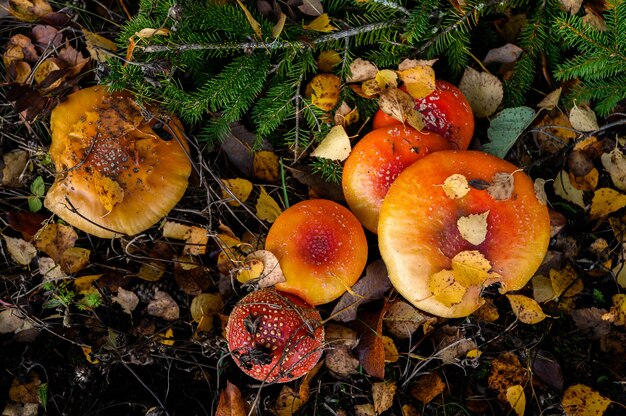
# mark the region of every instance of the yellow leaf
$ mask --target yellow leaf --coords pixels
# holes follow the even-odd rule
[[[108,51],[113,52],[117,51],[117,47],[115,43],[108,39],[102,36],[82,28],[82,31],[85,38],[86,47],[91,57],[95,60],[99,62],[105,62],[109,55]]]
[[[378,103],[381,110],[386,114],[401,122],[406,121],[411,111],[415,111],[415,102],[411,96],[400,89],[392,88],[381,93]]]
[[[554,291],[550,278],[542,275],[535,275],[532,279],[533,293],[533,297],[536,301],[541,303],[546,302],[553,299],[557,297]]]
[[[260,151],[255,153],[254,152],[253,163],[253,174],[256,178],[273,183],[278,181],[279,175],[279,159],[277,155],[270,151]]]
[[[470,187],[467,180],[465,176],[460,174],[454,174],[445,179],[443,185],[443,189],[446,195],[451,199],[458,199],[463,197],[470,191]]]
[[[458,253],[452,260],[452,268],[454,275],[456,281],[464,287],[467,288],[471,286],[482,286],[488,279],[500,277],[497,273],[490,272],[491,268],[490,262],[485,258],[483,254],[476,250],[467,250]]]
[[[305,93],[306,95],[311,97],[312,104],[325,111],[330,111],[339,103],[341,82],[340,78],[332,74],[317,74],[307,86]]]
[[[626,206],[626,195],[609,188],[601,188],[596,191],[592,200],[591,205],[590,214],[592,218],[600,218],[612,213]]]
[[[89,346],[81,346],[82,350],[87,361],[92,364],[97,364],[100,362],[97,358],[93,357],[92,348]]]
[[[155,262],[146,262],[141,265],[140,269],[137,274],[138,277],[144,280],[149,281],[157,281],[161,279],[165,272],[165,268],[159,264]]]
[[[457,282],[454,276],[453,271],[449,270],[443,270],[432,275],[429,281],[429,288],[436,300],[449,307],[460,302],[463,298],[466,292],[466,288]]]
[[[330,19],[327,13],[323,13],[308,24],[303,26],[304,29],[314,31],[327,33],[328,32],[332,32],[338,29],[330,24]]]
[[[255,33],[258,38],[262,38],[262,32],[260,24],[258,23],[246,7],[241,1],[242,0],[237,0],[237,2],[241,8],[245,15],[251,27]]]
[[[370,79],[363,82],[362,85],[362,91],[365,96],[369,97],[373,97],[381,93],[383,90],[380,86],[377,80],[374,78],[375,79]]]
[[[391,381],[387,381],[385,382],[378,382],[373,384],[372,389],[372,395],[373,399],[374,411],[378,414],[382,413],[391,408],[397,387],[395,382]]]
[[[90,292],[93,287],[93,282],[97,281],[103,274],[99,274],[97,275],[93,275],[83,276],[76,278],[73,282],[77,292],[81,294]]]
[[[402,407],[402,416],[420,416],[420,414],[413,406],[408,404],[404,404]]]
[[[196,226],[191,226],[189,234],[185,242],[185,246],[183,250],[183,254],[194,255],[204,255],[206,252],[206,247],[208,242],[209,234],[205,228]]]
[[[170,34],[170,30],[165,28],[153,29],[155,28],[145,28],[138,31],[140,32],[135,32],[135,36],[136,36],[142,39],[146,38],[150,38],[154,36],[169,36]]]
[[[47,0],[35,0],[31,1],[25,0],[9,0],[9,12],[18,19],[22,21],[29,22],[35,21],[53,11]]]
[[[161,338],[160,343],[163,345],[169,346],[173,346],[175,342],[172,338],[173,338],[174,334],[174,332],[172,328],[168,328],[165,332],[166,333],[160,333],[156,335]]]
[[[415,99],[423,98],[431,94],[435,89],[435,73],[432,67],[428,65],[418,65],[409,69],[398,71],[399,78],[403,81],[409,94]]]
[[[389,88],[397,88],[398,84],[397,82],[398,76],[395,71],[384,69],[386,70],[381,70],[376,73],[375,79],[378,85],[381,90],[385,90]]]
[[[38,85],[42,84],[44,81],[52,72],[60,70],[59,66],[55,58],[47,58],[40,63],[37,67],[34,73],[34,77],[35,81]],[[57,87],[61,84],[62,80],[61,78],[46,88],[48,89],[53,89]]]
[[[66,273],[71,274],[75,274],[87,266],[89,262],[90,250],[85,248],[71,247],[66,249],[61,256],[59,264],[62,270]]]
[[[272,30],[272,37],[275,39],[279,37],[283,30],[287,17],[282,11],[279,18],[277,22],[274,26]]]
[[[222,182],[227,189],[222,189],[222,195],[224,199],[229,199],[228,204],[234,207],[240,206],[240,203],[245,203],[247,200],[253,188],[253,184],[249,181],[245,179],[235,178],[237,179],[223,179]],[[231,192],[234,198],[230,196]]]
[[[351,145],[350,140],[343,126],[339,125],[333,127],[322,141],[310,155],[313,157],[323,158],[333,160],[344,161],[349,155],[351,151]]]
[[[524,390],[521,385],[514,385],[507,388],[506,393],[506,397],[508,402],[511,406],[517,416],[523,416],[525,411],[526,404],[526,400]]]
[[[587,386],[582,384],[575,384],[577,385],[570,386],[564,393],[561,403],[566,416],[599,416],[603,415],[607,408],[611,404],[611,400],[602,396],[598,392]]]
[[[472,214],[460,217],[457,221],[457,227],[462,238],[474,245],[478,245],[485,241],[487,233],[487,229],[488,225],[487,220],[490,211],[488,210],[480,214]]]
[[[258,279],[262,274],[265,267],[262,261],[258,259],[252,259],[244,261],[245,262],[238,271],[236,276],[237,280],[241,283],[245,283],[249,281],[254,279]]]
[[[118,204],[124,200],[124,191],[118,182],[108,177],[101,174],[94,170],[93,173],[93,185],[95,188],[100,202],[106,211],[109,212]]]
[[[472,349],[466,353],[466,358],[473,359],[478,358],[482,355],[482,351],[481,351],[478,349]]]
[[[261,186],[261,190],[256,206],[256,214],[259,219],[272,223],[275,221],[282,212],[277,202],[267,193],[265,189]]]
[[[577,273],[571,265],[569,264],[560,270],[551,269],[549,273],[550,277],[550,280],[554,293],[556,297],[563,296],[571,297],[577,295],[584,289],[584,285],[582,279],[579,278]]]
[[[575,188],[584,191],[593,191],[596,189],[599,179],[599,173],[597,169],[593,168],[590,172],[583,176],[576,176],[571,172],[569,173],[570,177],[570,181]]]
[[[305,404],[309,400],[310,394],[310,385],[311,381],[319,371],[323,363],[324,362],[320,362],[310,371],[307,374],[303,379],[297,392],[289,386],[283,386],[275,403],[274,410],[278,416],[291,416]]]
[[[555,179],[553,187],[556,194],[562,198],[584,209],[586,207],[585,203],[583,199],[583,191],[577,189],[572,186],[568,173],[564,171],[560,171],[557,175]]]
[[[602,316],[602,319],[610,322],[617,326],[626,326],[626,294],[617,294],[612,297],[613,305],[608,313],[607,313]]]
[[[547,316],[542,310],[539,304],[535,300],[522,295],[507,294],[506,296],[510,302],[512,310],[520,321],[527,324],[535,324],[544,320]]]
[[[172,221],[166,220],[163,226],[162,233],[164,238],[169,238],[181,240],[186,240],[190,234],[191,226],[186,225]]]
[[[337,51],[333,50],[326,51],[322,51],[319,55],[317,59],[317,65],[318,69],[322,72],[329,72],[333,71],[334,67],[341,62],[341,57]]]
[[[210,331],[213,326],[213,316],[223,310],[224,305],[222,296],[218,294],[203,293],[194,297],[191,304],[190,310],[192,318],[198,324],[197,332],[206,331]]]
[[[49,223],[39,230],[34,239],[36,247],[50,256],[55,262],[59,262],[63,254],[68,248],[73,247],[78,237],[78,236],[72,227],[63,224],[53,223]]]
[[[398,361],[400,357],[398,350],[394,343],[393,339],[387,336],[382,336],[382,340],[385,353],[385,359],[384,359],[386,363],[392,363]]]

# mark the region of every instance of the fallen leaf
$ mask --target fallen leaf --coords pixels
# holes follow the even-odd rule
[[[53,11],[47,0],[9,0],[9,12],[19,20],[26,22],[33,22]]]
[[[38,266],[39,272],[43,277],[43,282],[49,282],[69,278],[68,274],[65,274],[53,259],[49,257],[40,257],[38,261]]]
[[[507,400],[510,405],[517,416],[523,416],[525,411],[526,405],[526,399],[523,387],[520,385],[515,385],[507,388],[506,395]]]
[[[515,63],[524,50],[516,45],[508,43],[498,48],[490,49],[487,54],[483,61],[484,64],[487,65],[494,63],[507,64]]]
[[[373,405],[369,403],[365,404],[362,404],[354,406],[354,412],[355,416],[376,416]]]
[[[5,241],[7,250],[14,261],[19,264],[25,266],[30,264],[37,254],[37,250],[34,245],[22,239],[1,235]]]
[[[626,326],[626,294],[617,294],[612,297],[613,305],[607,314],[602,315],[602,319],[608,321],[617,326]]]
[[[532,370],[534,375],[560,395],[562,393],[564,380],[563,372],[561,366],[549,352],[543,350],[539,350],[534,354],[534,358],[532,362]]]
[[[330,23],[330,19],[327,13],[323,13],[316,18],[308,24],[302,26],[304,29],[313,31],[326,33],[331,32],[338,29]]]
[[[555,178],[553,187],[555,194],[568,201],[584,209],[587,207],[583,199],[584,192],[580,190],[573,187],[570,180],[568,173],[564,171],[560,171]]]
[[[50,256],[55,262],[59,262],[64,251],[69,248],[74,246],[78,236],[72,227],[66,225],[55,223],[49,223],[42,228],[35,237],[35,244],[37,248]]]
[[[542,117],[534,127],[533,134],[542,151],[553,154],[563,149],[577,137],[577,133],[573,128],[567,116],[560,112],[551,112]]]
[[[360,58],[356,58],[349,66],[351,75],[347,77],[346,81],[350,83],[356,82],[360,82],[375,78],[378,72],[378,68],[373,64],[370,61],[364,60]]]
[[[398,350],[392,338],[387,336],[383,336],[382,338],[385,355],[385,363],[390,363],[397,362],[400,357]]]
[[[0,312],[0,334],[5,334],[12,333],[16,334],[22,331],[33,328],[33,324],[31,322],[28,317],[19,310],[14,308],[6,308]]]
[[[572,310],[571,315],[576,326],[588,339],[595,340],[599,340],[604,336],[609,334],[611,330],[611,325],[607,320],[603,320],[603,315],[608,311],[598,308],[592,307],[590,308],[583,308]]]
[[[381,91],[383,91],[389,88],[397,88],[398,84],[397,79],[398,81],[398,74],[394,71],[386,69],[378,71],[374,79],[378,85]]]
[[[168,321],[173,321],[179,318],[180,313],[179,308],[175,301],[167,292],[156,289],[152,299],[151,299],[146,308],[146,311],[149,315],[161,318]]]
[[[170,31],[169,29],[163,28],[157,28],[159,29],[151,28],[144,28],[134,34],[136,36],[141,39],[150,38],[156,36],[169,36],[171,32]]]
[[[164,238],[170,238],[180,240],[186,240],[190,234],[191,226],[186,225],[170,220],[166,220],[163,225],[162,234]]]
[[[307,86],[305,92],[306,95],[311,97],[312,104],[326,112],[331,111],[339,102],[341,86],[341,79],[333,74],[317,74]]]
[[[382,335],[383,321],[388,307],[386,303],[381,310],[377,312],[371,311],[363,311],[360,315],[359,325],[361,328],[361,338],[355,350],[358,359],[365,372],[369,375],[380,379],[384,379],[385,369],[385,350]]]
[[[8,187],[19,187],[23,186],[21,177],[25,170],[29,159],[29,153],[23,150],[15,150],[3,154],[2,159],[3,163],[2,170],[0,174],[1,184]]]
[[[335,125],[340,125],[345,127],[353,124],[357,122],[359,118],[359,113],[357,108],[352,109],[349,105],[344,102],[342,103],[335,113],[334,119]]]
[[[494,303],[492,299],[486,298],[484,304],[472,314],[476,319],[481,320],[488,322],[494,322],[498,320],[500,316],[498,309]]]
[[[599,181],[599,173],[596,168],[592,168],[586,175],[582,176],[575,176],[572,171],[569,172],[570,178],[570,184],[577,189],[584,191],[594,191],[596,188]]]
[[[626,195],[610,188],[601,188],[595,191],[591,204],[590,213],[591,218],[599,218],[604,217],[626,206]]]
[[[435,73],[431,65],[417,65],[408,69],[398,71],[398,75],[400,79],[404,84],[410,96],[416,99],[421,99],[431,94],[436,89],[435,82]]]
[[[259,219],[272,223],[275,221],[282,212],[276,201],[266,192],[264,187],[262,185],[260,188],[260,194],[257,200],[256,207],[256,214]]]
[[[443,189],[446,195],[451,199],[459,199],[466,195],[471,189],[465,176],[460,174],[454,174],[445,179],[443,185]]]
[[[440,359],[445,364],[458,364],[459,358],[464,357],[470,351],[477,348],[477,345],[475,341],[466,337],[460,333],[459,328],[446,325],[439,329],[438,335],[440,339],[437,345],[434,357]]]
[[[197,226],[191,226],[189,230],[189,234],[185,241],[185,245],[183,249],[183,255],[200,256],[206,254],[206,248],[208,243],[209,235],[208,231],[205,228]]]
[[[333,50],[326,50],[328,51],[323,51],[319,54],[316,62],[318,67],[319,71],[324,72],[332,72],[336,66],[342,61],[341,57],[337,51]],[[348,82],[352,82],[348,78]]]
[[[2,416],[37,416],[39,413],[39,404],[33,403],[20,404],[12,403],[7,403],[3,410]]]
[[[75,274],[82,270],[89,264],[89,260],[91,252],[89,249],[76,247],[70,247],[63,252],[60,259],[59,264],[61,268],[65,273],[70,274]]]
[[[507,396],[507,391],[509,387],[517,385],[523,386],[527,384],[529,379],[528,370],[522,366],[518,358],[512,352],[503,352],[491,362],[491,367],[488,379],[488,386],[492,389],[498,392],[498,399],[504,403],[508,403]]]
[[[561,403],[566,416],[602,416],[611,403],[610,399],[606,398],[588,386],[581,384],[577,384],[567,388],[563,396]]]
[[[545,186],[546,180],[541,178],[536,178],[533,185],[535,193],[537,199],[541,205],[547,205],[547,195],[545,190]]]
[[[537,107],[546,109],[547,110],[551,110],[558,106],[562,92],[562,87],[559,88],[551,92],[544,97],[537,105]]]
[[[92,178],[92,182],[99,200],[103,208],[109,213],[117,205],[122,202],[125,196],[125,191],[117,181],[99,173],[96,169],[91,172]]]
[[[479,214],[470,214],[466,216],[461,216],[457,221],[457,228],[462,238],[474,245],[480,245],[486,238],[488,225],[487,221],[490,210],[484,212]]]
[[[604,19],[599,13],[595,11],[593,7],[584,6],[585,14],[582,18],[582,22],[586,25],[588,25],[598,31],[601,32],[607,31],[608,27]]]
[[[456,281],[454,274],[452,270],[443,270],[433,274],[429,280],[429,289],[433,294],[434,298],[446,306],[450,307],[461,302],[467,290],[466,288]]]
[[[358,334],[354,329],[345,326],[333,323],[328,323],[324,326],[325,328],[325,340],[328,345],[332,347],[338,345],[344,345],[352,349],[359,343]]]
[[[351,145],[350,140],[343,126],[339,125],[333,127],[319,145],[315,148],[311,154],[311,157],[325,158],[326,159],[342,161],[346,160],[351,151]]]
[[[402,416],[420,416],[420,414],[412,405],[408,404],[404,404],[402,407]]]
[[[243,264],[239,267],[237,267],[237,273],[236,277],[239,282],[244,284],[252,281],[256,281],[261,275],[265,267],[262,260],[256,259],[244,259]]]
[[[272,38],[277,39],[283,31],[287,18],[287,15],[282,12],[280,12],[280,16],[278,20],[272,29]]]
[[[340,345],[333,347],[326,352],[325,364],[334,377],[339,378],[347,378],[358,373],[359,361],[351,352],[349,347],[344,345]]]
[[[137,295],[133,291],[129,290],[119,287],[118,292],[116,296],[112,297],[112,301],[119,304],[122,308],[123,312],[130,315],[135,310],[139,303],[139,299]]]
[[[581,7],[583,2],[583,0],[559,0],[560,5],[563,10],[573,16],[577,14]]]
[[[274,152],[262,150],[254,153],[253,164],[253,173],[255,178],[272,183],[278,182],[279,176],[279,158]]]
[[[262,32],[260,24],[259,24],[246,7],[242,2],[241,0],[237,0],[237,2],[244,14],[249,23],[257,38],[262,39]]]
[[[23,381],[17,378],[14,379],[8,393],[9,399],[15,402],[24,404],[29,403],[35,403],[40,404],[39,390],[42,384],[39,375],[33,371],[30,371],[27,376],[22,379]]]
[[[388,277],[386,266],[382,260],[377,260],[366,266],[365,275],[354,284],[349,292],[344,293],[334,308],[330,315],[334,320],[346,322],[355,320],[357,316],[357,308],[363,303],[382,298],[387,291],[392,287]]]
[[[401,71],[407,70],[417,66],[431,66],[431,67],[436,63],[438,59],[424,60],[420,60],[405,58],[398,66],[398,70]]]
[[[99,62],[106,62],[111,53],[117,51],[118,49],[117,45],[112,41],[96,33],[90,31],[82,27],[82,30],[85,40],[87,50],[93,59]]]
[[[393,404],[395,394],[397,387],[395,381],[387,381],[383,382],[378,382],[373,384],[372,389],[372,394],[374,409],[377,415],[390,409]]]
[[[222,189],[222,198],[229,199],[228,203],[230,206],[237,207],[246,202],[253,188],[253,184],[249,180],[238,178],[233,179],[222,179],[221,181],[224,185],[226,189]],[[165,235],[165,229],[164,232],[164,236],[169,237]]]
[[[538,303],[534,299],[521,295],[506,294],[506,296],[510,303],[514,313],[521,322],[528,324],[535,324],[544,320],[547,316],[543,311]]]
[[[286,280],[281,268],[278,260],[272,252],[265,250],[258,250],[249,254],[246,258],[246,262],[253,261],[260,261],[263,267],[261,272],[257,278],[256,285],[260,288],[264,288],[272,286],[278,283],[282,283]]]
[[[225,389],[221,391],[215,416],[245,416],[248,414],[245,402],[240,391],[237,386],[228,381],[227,382]]]
[[[501,201],[502,200],[507,200],[512,198],[514,191],[514,174],[503,172],[497,172],[492,178],[492,183],[486,189],[489,194],[493,199]]]
[[[230,131],[223,140],[220,147],[234,166],[241,171],[244,176],[249,177],[253,176],[254,153],[253,149],[258,150],[266,150],[271,151],[273,146],[265,139],[260,140],[257,136],[249,131],[240,122],[230,123]]]
[[[445,384],[440,375],[436,372],[420,375],[411,388],[411,396],[417,400],[425,404],[429,403],[443,392],[445,388]]]
[[[400,339],[408,339],[419,327],[430,318],[405,301],[396,301],[390,305],[384,319],[385,326],[392,335]]]
[[[522,106],[518,107],[504,109],[491,119],[487,134],[490,141],[483,146],[484,151],[499,157],[503,159],[528,126],[532,123],[536,116],[536,112],[531,108]]]
[[[619,190],[626,191],[626,158],[620,149],[616,147],[611,152],[601,154],[601,161],[603,166],[609,173],[613,183]]]
[[[533,297],[537,302],[542,303],[549,301],[556,298],[557,296],[553,288],[551,280],[549,277],[541,275],[535,275],[532,279],[533,293]]]
[[[408,93],[396,88],[391,88],[381,93],[378,102],[380,110],[402,123],[406,122],[412,127],[418,130],[422,130],[425,126],[424,121],[420,113],[415,108],[415,103],[413,99]]]
[[[588,106],[575,106],[570,110],[569,116],[569,120],[573,128],[582,132],[588,132],[598,130],[599,128],[596,115]]]
[[[549,273],[551,283],[555,296],[558,297],[562,296],[571,297],[581,293],[584,288],[584,285],[582,280],[574,269],[569,263],[565,267],[559,270],[551,269]]]
[[[305,404],[309,400],[310,394],[310,384],[312,380],[319,371],[323,364],[323,362],[319,362],[316,366],[307,373],[300,384],[299,388],[297,392],[288,386],[283,386],[276,401],[274,409],[278,416],[291,416]]]
[[[502,101],[504,94],[502,82],[495,76],[485,72],[479,72],[470,67],[467,67],[459,84],[459,88],[463,93],[469,102],[475,117],[480,118],[488,117],[494,113]]]
[[[192,299],[190,310],[192,318],[198,325],[197,332],[206,331],[210,331],[213,327],[214,316],[222,311],[224,307],[223,297],[219,294],[205,293],[201,293]]]
[[[298,9],[304,14],[311,16],[317,16],[321,15],[324,11],[323,6],[321,0],[303,0],[302,4],[298,6]]]

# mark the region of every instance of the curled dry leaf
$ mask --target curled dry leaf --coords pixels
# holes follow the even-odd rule
[[[351,151],[351,145],[350,140],[343,126],[341,124],[333,127],[322,141],[313,151],[310,156],[315,157],[333,160],[344,161],[349,155]]]
[[[374,410],[376,414],[380,414],[390,409],[393,404],[393,402],[397,388],[395,381],[386,381],[382,382],[374,383],[372,387],[372,396],[373,400]]]
[[[119,304],[121,306],[124,313],[131,314],[135,310],[139,303],[139,299],[137,295],[133,292],[120,287],[119,286],[117,296],[112,297],[112,301]]]
[[[37,254],[37,250],[34,245],[22,239],[1,235],[5,241],[7,250],[14,261],[19,264],[25,266],[29,264],[34,259]]]
[[[475,117],[480,118],[488,117],[494,113],[502,101],[504,94],[502,82],[495,76],[485,72],[479,72],[468,66],[465,71],[463,76],[459,84],[459,88],[463,93],[469,102]]]
[[[341,125],[345,127],[349,126],[355,123],[359,120],[359,113],[357,108],[351,109],[344,101],[342,103],[335,113],[334,119],[335,125]]]
[[[361,404],[354,407],[354,412],[355,416],[376,416],[373,405],[369,403],[365,404]]]
[[[582,384],[577,384],[567,388],[563,396],[561,403],[566,416],[578,416],[582,415],[589,416],[602,416],[612,401],[591,388]]]
[[[167,321],[172,321],[178,319],[180,313],[178,305],[171,296],[167,292],[156,289],[153,298],[146,307],[146,311],[149,315],[161,318]]]

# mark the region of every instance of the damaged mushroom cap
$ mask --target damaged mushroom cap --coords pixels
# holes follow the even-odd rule
[[[110,238],[136,234],[152,226],[168,213],[182,197],[186,189],[191,171],[191,164],[188,157],[188,146],[180,122],[172,117],[160,115],[164,122],[163,129],[169,137],[165,140],[159,137],[154,129],[160,121],[155,117],[148,121],[144,119],[141,110],[128,94],[120,93],[108,94],[104,86],[96,86],[75,92],[51,112],[52,143],[50,147],[50,155],[57,172],[56,180],[46,195],[45,206],[66,222],[90,234],[104,238]]]
[[[515,166],[494,156],[482,152],[445,150],[430,154],[405,169],[392,185],[382,205],[378,227],[379,247],[393,285],[408,301],[421,310],[443,317],[461,317],[469,315],[485,303],[480,294],[485,287],[495,283],[499,284],[501,293],[522,288],[534,274],[545,256],[550,238],[550,220],[547,207],[537,199],[532,180]],[[509,198],[496,198],[485,187],[471,187],[458,194],[448,192],[443,185],[452,175],[462,175],[471,183],[491,183],[498,174],[513,175],[513,188]],[[433,285],[445,291],[445,279],[458,263],[469,259],[473,262],[468,268],[485,265],[479,282],[467,283],[473,276],[450,279],[451,285],[461,283],[459,299],[453,300],[449,297],[445,301],[433,291]],[[460,217],[485,223],[484,235],[476,240],[464,238],[460,229]]]
[[[312,305],[320,305],[331,301],[339,297],[358,280],[366,264],[368,252],[367,242],[363,228],[355,216],[346,208],[332,201],[321,199],[303,201],[292,206],[280,215],[268,232],[265,248],[274,253],[279,260],[286,281],[275,285],[277,289],[297,295]]]

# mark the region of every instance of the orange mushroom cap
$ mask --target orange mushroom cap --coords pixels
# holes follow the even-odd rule
[[[475,124],[472,110],[465,96],[457,87],[450,83],[442,80],[437,80],[435,90],[426,97],[415,100],[415,108],[424,116],[425,130],[438,133],[444,137],[453,144],[453,149],[464,150],[468,148],[473,136]],[[398,120],[379,110],[374,117],[372,127],[374,129],[399,124]]]
[[[123,235],[134,235],[152,226],[170,211],[182,197],[186,189],[191,171],[191,164],[188,157],[188,146],[179,121],[172,117],[167,117],[166,128],[173,138],[167,141],[160,138],[153,129],[157,119],[145,120],[140,109],[126,93],[108,94],[104,86],[96,86],[75,92],[51,112],[52,142],[50,148],[50,155],[57,172],[57,178],[46,195],[45,206],[66,222],[86,232],[102,238],[111,238]]]
[[[345,199],[350,209],[356,216],[365,228],[375,233],[377,232],[378,217],[381,204],[389,188],[398,175],[408,166],[429,153],[450,148],[449,143],[439,134],[425,131],[421,132],[407,126],[397,124],[392,126],[384,127],[373,131],[364,136],[353,149],[345,163],[342,178],[342,185]]]
[[[286,281],[275,285],[277,289],[297,295],[312,305],[319,305],[332,301],[340,296],[358,280],[366,264],[368,252],[366,237],[361,225],[355,216],[346,208],[332,201],[320,199],[302,201],[292,206],[282,213],[271,227],[266,238],[266,249],[275,254],[278,259]]]
[[[433,153],[411,165],[393,183],[381,207],[378,233],[380,250],[394,287],[417,308],[442,317],[460,317],[469,315],[485,302],[480,296],[483,288],[494,283],[499,283],[501,293],[522,288],[534,274],[545,256],[550,238],[550,220],[547,207],[537,199],[532,180],[515,166],[499,158],[482,152],[447,150]],[[478,189],[470,186],[465,195],[450,197],[443,185],[453,174],[463,175],[471,183],[491,183],[497,173],[512,175],[513,185],[511,197],[495,199],[488,189]],[[459,219],[479,215],[487,223],[483,240],[468,241],[460,231]],[[466,258],[481,259],[488,262],[486,267],[477,274],[479,261],[465,269],[465,275],[450,272]],[[456,300],[451,300],[446,291],[453,288],[460,290],[452,295],[462,295]],[[435,293],[434,287],[440,289],[441,293]]]

